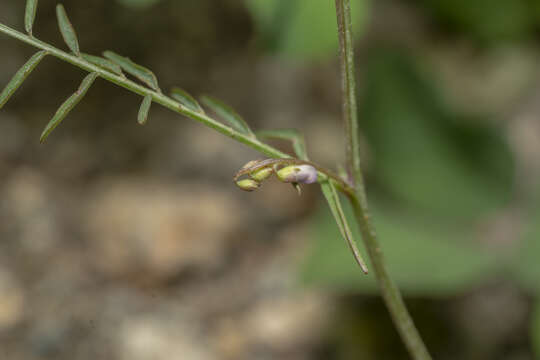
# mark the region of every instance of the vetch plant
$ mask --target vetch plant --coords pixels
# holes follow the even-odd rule
[[[40,49],[15,75],[0,94],[0,108],[4,105],[43,58],[48,55],[53,56],[89,72],[77,90],[58,109],[41,134],[40,141],[45,142],[54,130],[83,98],[94,82],[99,78],[112,82],[142,97],[137,123],[144,125],[147,121],[151,104],[155,103],[201,123],[266,155],[267,159],[250,161],[234,175],[234,183],[243,190],[252,191],[258,189],[265,180],[274,174],[281,182],[290,183],[300,192],[300,186],[318,183],[334,217],[341,234],[348,245],[356,262],[364,273],[368,272],[343,211],[338,191],[345,195],[354,209],[355,217],[368,253],[384,300],[395,324],[407,348],[414,359],[431,359],[429,354],[406,308],[398,289],[388,273],[369,213],[360,163],[358,125],[355,84],[350,0],[335,0],[340,48],[343,100],[343,112],[347,138],[347,174],[343,176],[309,161],[303,136],[295,130],[289,129],[269,130],[254,132],[242,117],[230,107],[217,99],[207,96],[201,98],[202,104],[221,119],[224,123],[209,115],[195,98],[180,88],[174,86],[169,97],[163,93],[153,72],[126,57],[111,51],[104,51],[103,57],[82,53],[76,33],[62,5],[57,5],[56,12],[60,32],[70,52],[64,51],[36,38],[33,31],[33,24],[36,16],[37,0],[27,0],[24,20],[25,34],[0,23],[0,32]],[[272,138],[284,139],[292,142],[296,158],[267,144],[263,140]],[[134,77],[138,82],[129,79],[125,74]]]

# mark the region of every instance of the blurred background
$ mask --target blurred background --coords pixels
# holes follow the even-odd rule
[[[135,122],[141,98],[100,79],[43,146],[38,143],[40,133],[59,105],[77,88],[85,72],[47,56],[0,113],[0,359],[128,359],[132,360],[195,359],[408,359],[378,294],[372,274],[363,277],[339,234],[316,185],[306,186],[300,198],[292,188],[271,180],[253,194],[236,189],[231,177],[243,164],[262,155],[154,104],[146,127]],[[370,203],[388,264],[435,359],[540,359],[540,196],[538,183],[540,167],[540,3],[536,0],[353,0],[363,160]],[[333,0],[64,0],[84,52],[98,54],[110,48],[154,70],[164,91],[177,84],[195,95],[211,94],[234,106],[256,130],[295,127],[305,133],[310,158],[334,169],[344,161],[344,134],[340,117],[340,87],[335,14]],[[0,84],[5,84],[36,49],[0,35]],[[65,49],[55,19],[55,1],[40,1],[34,32],[37,37]],[[24,1],[0,1],[0,22],[18,29],[23,29]],[[290,145],[277,141],[275,145],[290,153]]]

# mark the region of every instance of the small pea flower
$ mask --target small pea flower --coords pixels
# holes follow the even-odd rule
[[[277,171],[277,175],[280,180],[287,183],[294,183],[311,184],[317,182],[317,170],[313,166],[309,165],[290,165],[292,166],[287,166]]]
[[[250,192],[255,190],[259,188],[260,184],[260,183],[252,179],[245,179],[237,181],[236,180],[236,185],[241,189],[245,191],[249,191]]]

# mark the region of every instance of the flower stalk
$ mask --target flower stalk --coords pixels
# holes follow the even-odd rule
[[[353,193],[346,193],[353,207],[355,216],[359,226],[363,241],[368,252],[383,299],[389,311],[395,325],[412,358],[416,360],[430,360],[431,357],[406,307],[398,287],[391,278],[386,266],[377,236],[370,216],[361,168],[360,157],[355,77],[354,68],[354,60],[350,0],[335,0],[338,28],[340,62],[342,79],[343,114],[347,139],[347,169],[351,177],[354,188]]]

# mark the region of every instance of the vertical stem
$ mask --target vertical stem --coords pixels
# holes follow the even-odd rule
[[[392,319],[411,357],[416,360],[430,360],[431,358],[425,345],[408,311],[398,288],[390,276],[386,267],[384,257],[382,252],[372,223],[364,196],[364,200],[361,200],[356,196],[350,198],[353,208],[362,236],[367,251],[384,301],[390,313]],[[357,193],[363,192],[363,190],[358,190]]]
[[[350,4],[349,0],[344,1],[340,0],[335,0],[337,14],[341,72],[342,76],[342,93],[343,97],[342,110],[345,121],[345,130],[347,138],[346,152],[348,172],[354,183],[362,180],[360,161],[359,144],[358,119],[356,97],[356,88],[354,70],[354,56],[353,51],[352,28],[350,13]]]
[[[342,78],[343,104],[343,113],[347,137],[347,158],[348,170],[352,176],[355,189],[355,196],[349,196],[362,236],[363,241],[367,249],[383,299],[389,311],[393,321],[412,358],[416,360],[430,360],[431,358],[422,340],[406,307],[400,292],[387,270],[384,259],[369,212],[360,163],[358,123],[355,84],[350,0],[335,0],[340,48],[340,58]]]

